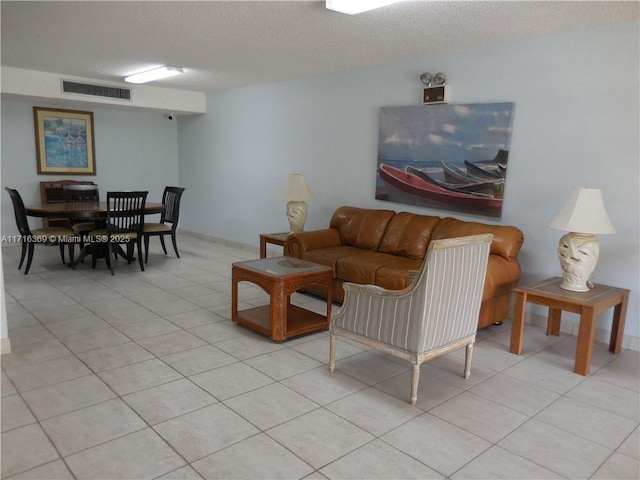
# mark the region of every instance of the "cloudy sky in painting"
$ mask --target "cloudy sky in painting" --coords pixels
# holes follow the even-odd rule
[[[484,104],[447,105],[447,104],[381,108],[380,117],[378,161],[392,160],[401,161],[426,161],[437,162],[444,160],[461,165],[465,160],[475,161],[492,160],[500,149],[509,150],[509,145],[514,103],[493,103]]]

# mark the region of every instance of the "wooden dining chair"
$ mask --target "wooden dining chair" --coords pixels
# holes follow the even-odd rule
[[[70,263],[73,264],[74,256],[74,244],[75,236],[72,230],[62,227],[50,227],[31,230],[23,201],[18,191],[5,186],[5,189],[9,194],[13,204],[16,222],[21,238],[21,256],[18,269],[22,267],[26,256],[27,262],[24,274],[28,274],[31,266],[36,244],[42,244],[50,246],[59,245],[60,253],[63,265],[65,263],[64,248],[67,244],[69,248]]]
[[[144,227],[143,231],[144,235],[145,259],[145,264],[148,260],[149,242],[150,236],[159,236],[165,256],[167,251],[164,239],[164,235],[171,235],[172,244],[177,257],[180,258],[177,243],[176,232],[179,218],[181,197],[186,188],[167,186],[164,191],[162,201],[164,208],[159,223],[144,223]]]
[[[148,191],[132,191],[130,192],[107,192],[107,205],[106,228],[94,230],[90,234],[93,250],[97,251],[105,245],[107,249],[106,260],[113,276],[115,272],[115,265],[116,253],[125,258],[131,263],[134,253],[134,247],[137,246],[140,269],[144,272],[144,264],[142,254],[143,225],[145,204]],[[92,268],[95,268],[97,255],[93,254]],[[126,253],[120,246],[126,244]]]
[[[66,202],[99,202],[99,194],[98,185],[92,184],[66,184],[62,186]],[[84,237],[94,230],[99,228],[100,218],[91,219],[81,218],[70,218],[71,228],[79,237],[80,248],[84,248]]]

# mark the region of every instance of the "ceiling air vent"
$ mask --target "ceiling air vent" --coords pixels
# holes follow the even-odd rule
[[[66,81],[62,80],[62,86],[63,92],[76,94],[96,96],[118,99],[129,100],[131,99],[131,90],[126,88],[121,88],[108,86],[104,86]]]

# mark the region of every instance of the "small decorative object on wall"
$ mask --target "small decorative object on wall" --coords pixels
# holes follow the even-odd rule
[[[34,117],[38,174],[95,175],[96,171],[94,141],[93,112],[33,107]]]
[[[381,108],[380,117],[377,166],[376,199],[419,206],[444,209],[500,218],[506,178],[509,147],[514,103],[506,103],[385,107]]]

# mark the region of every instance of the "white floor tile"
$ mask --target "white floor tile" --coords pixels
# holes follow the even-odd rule
[[[181,258],[164,254],[158,242],[152,242],[147,271],[121,261],[113,278],[102,261],[94,271],[86,262],[74,272],[61,265],[57,249],[40,249],[28,277],[15,269],[20,247],[3,246],[8,324],[14,352],[2,356],[2,478],[48,479],[107,478],[111,480],[233,478],[304,479],[317,480],[353,478],[550,479],[555,478],[638,479],[640,459],[640,352],[626,351],[614,356],[603,343],[596,345],[590,377],[573,374],[576,338],[568,335],[547,336],[544,328],[526,324],[523,355],[509,354],[511,321],[479,330],[469,380],[462,377],[464,350],[456,351],[422,365],[416,407],[409,405],[410,363],[339,338],[336,372],[328,372],[329,333],[320,331],[278,343],[230,321],[231,262],[257,258],[257,248],[242,250],[181,234],[179,238]],[[242,284],[240,308],[266,304],[268,297],[258,286]],[[295,292],[291,301],[323,313],[327,303],[315,297]]]

